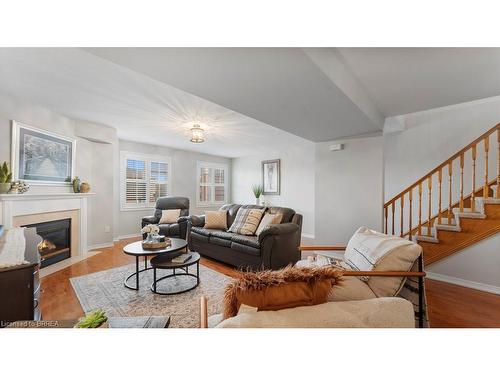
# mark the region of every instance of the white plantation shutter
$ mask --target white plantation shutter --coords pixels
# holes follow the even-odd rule
[[[142,160],[126,159],[126,203],[132,205],[144,204],[146,201],[146,191],[147,187],[146,178],[146,162]]]
[[[198,163],[198,186],[197,203],[201,206],[211,206],[209,205],[217,206],[226,203],[227,199],[227,165],[199,162]]]
[[[157,198],[168,195],[170,192],[169,184],[170,180],[169,171],[170,163],[167,161],[158,161],[162,158],[145,155],[129,155],[122,152],[122,193],[121,206],[122,210],[133,209],[137,209],[155,206]]]
[[[164,162],[150,162],[150,182],[149,203],[155,203],[158,197],[167,196],[168,191],[167,187],[168,175],[168,164]]]

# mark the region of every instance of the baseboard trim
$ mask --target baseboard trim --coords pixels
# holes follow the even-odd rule
[[[301,236],[309,239],[315,239],[315,236],[312,234],[306,233],[302,233]]]
[[[454,277],[446,275],[429,272],[426,272],[426,277],[434,280],[441,281],[465,287],[483,291],[495,294],[500,295],[500,287],[488,284],[481,283]]]
[[[113,245],[113,242],[110,242],[108,243],[95,244],[93,245],[87,246],[87,251],[91,251],[93,250],[105,248],[114,246]]]
[[[139,233],[140,234],[136,233],[133,234],[121,235],[113,239],[114,243],[115,242],[122,240],[136,237],[140,237],[142,235]]]

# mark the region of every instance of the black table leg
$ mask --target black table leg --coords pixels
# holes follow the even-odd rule
[[[154,275],[153,279],[154,293],[156,293],[156,267],[153,267],[153,277]]]
[[[135,272],[131,274],[126,278],[124,282],[124,286],[132,290],[139,290],[139,275],[140,273],[151,269],[151,267],[147,267],[147,257],[145,257],[145,265],[144,269],[139,270],[139,257],[141,256],[135,256],[136,259],[135,264],[136,262]],[[129,279],[133,278],[135,276],[136,281],[135,286],[135,287],[128,284]]]

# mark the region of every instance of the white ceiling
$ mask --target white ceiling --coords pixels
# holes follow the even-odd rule
[[[79,49],[70,48],[20,49],[0,48],[0,91],[44,106],[69,117],[105,124],[117,128],[119,138],[231,157],[243,156],[287,146],[291,142],[323,141],[379,132],[385,117],[409,113],[492,96],[500,95],[500,49],[440,48],[327,48],[320,49],[280,48],[101,48]],[[200,144],[189,143],[188,127],[193,121],[208,124],[207,142]]]
[[[0,91],[46,107],[69,117],[113,126],[117,129],[119,138],[201,152],[228,157],[244,156],[285,146],[290,142],[307,142],[298,137],[263,123],[120,66],[79,49],[66,48],[20,49],[0,48]],[[194,121],[209,124],[206,143],[198,144],[189,143],[189,124]],[[284,140],[278,144],[275,139]]]
[[[324,141],[380,131],[381,125],[373,122],[365,114],[324,72],[301,48],[94,48],[85,50],[116,63],[183,90],[278,128],[312,141]]]
[[[500,95],[500,48],[338,48],[350,70],[363,85],[367,93],[385,117],[404,114]]]

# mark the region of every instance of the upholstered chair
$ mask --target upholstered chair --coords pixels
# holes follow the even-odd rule
[[[157,199],[154,214],[151,216],[142,217],[142,227],[143,227],[149,224],[155,224],[159,226],[160,231],[160,235],[164,235],[168,237],[173,237],[186,239],[187,230],[189,213],[189,199],[185,197],[178,197],[173,196],[169,197],[162,197]],[[173,210],[175,209],[180,209],[179,217],[175,223],[167,224],[159,224],[163,210]]]

